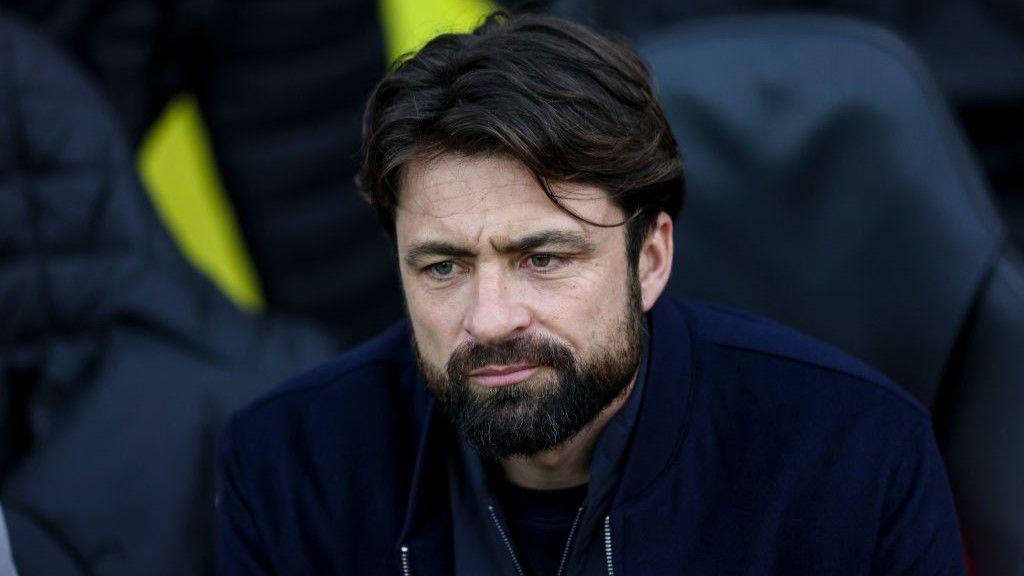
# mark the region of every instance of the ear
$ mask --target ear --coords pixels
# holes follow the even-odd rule
[[[648,235],[640,252],[637,271],[641,290],[643,312],[649,311],[660,296],[668,282],[672,268],[674,247],[673,238],[673,222],[666,212],[660,212],[654,225]]]

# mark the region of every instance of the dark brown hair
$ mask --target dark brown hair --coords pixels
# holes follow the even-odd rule
[[[549,184],[566,182],[594,185],[605,190],[626,216],[618,225],[628,222],[627,241],[631,264],[635,262],[644,240],[660,211],[675,217],[684,199],[682,166],[675,139],[653,91],[647,69],[633,49],[576,23],[548,15],[495,13],[471,33],[441,35],[401,62],[380,81],[368,101],[363,124],[363,162],[357,180],[385,228],[393,235],[402,169],[411,161],[452,153],[468,156],[506,156],[521,162],[533,173],[548,197],[569,213]]]

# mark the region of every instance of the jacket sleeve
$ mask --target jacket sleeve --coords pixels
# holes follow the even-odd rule
[[[898,446],[885,488],[885,499],[882,510],[882,519],[871,573],[875,575],[898,576],[941,576],[965,574],[962,544],[952,497],[945,469],[934,438],[929,418],[924,418],[912,430],[908,439]]]
[[[218,574],[225,576],[245,575],[250,576],[260,576],[273,574],[263,543],[260,537],[252,508],[246,501],[241,488],[243,476],[237,461],[237,454],[232,437],[233,421],[226,427],[220,443],[219,458],[220,486],[216,497]]]

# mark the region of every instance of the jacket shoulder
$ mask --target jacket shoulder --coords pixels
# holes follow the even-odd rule
[[[397,535],[412,474],[417,426],[416,366],[404,323],[332,361],[286,382],[232,416],[220,439],[218,463],[221,485],[217,506],[222,527],[221,537],[237,548],[257,551],[276,573],[320,573],[326,567],[311,568],[308,551],[319,550],[315,560],[334,562],[331,573],[370,573],[366,568],[354,568],[354,557],[346,553],[348,543],[358,539],[372,550],[371,557],[384,558],[389,545]]]
[[[397,323],[375,337],[331,360],[283,382],[252,402],[244,411],[257,411],[265,406],[275,404],[295,395],[314,394],[325,386],[357,386],[359,381],[376,370],[385,370],[410,364],[414,361],[406,321]]]
[[[234,414],[227,425],[228,433],[236,438],[260,442],[265,440],[273,443],[287,439],[307,445],[320,441],[329,431],[333,442],[364,438],[370,435],[385,441],[396,419],[403,419],[403,408],[408,408],[414,400],[416,367],[406,323],[401,321],[376,337],[332,360],[282,383]]]
[[[789,327],[755,314],[716,304],[676,301],[685,316],[697,344],[713,348],[734,358],[760,359],[789,374],[804,374],[816,383],[831,383],[826,388],[850,384],[857,388],[857,393],[866,399],[874,398],[885,402],[900,410],[904,410],[928,418],[930,413],[919,401],[883,374],[850,354]]]

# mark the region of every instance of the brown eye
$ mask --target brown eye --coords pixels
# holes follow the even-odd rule
[[[542,269],[550,266],[552,262],[552,256],[544,254],[538,254],[530,257],[530,263],[534,268],[538,268]]]

